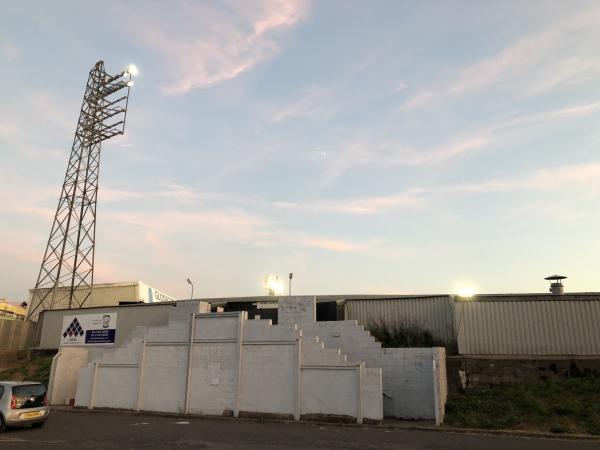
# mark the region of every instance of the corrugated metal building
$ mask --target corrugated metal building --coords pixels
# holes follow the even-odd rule
[[[117,331],[114,345],[118,346],[122,344],[138,326],[158,326],[167,324],[169,314],[178,302],[165,302],[163,303],[143,303],[120,306],[77,309],[47,310],[42,313],[40,320],[41,328],[39,348],[46,349],[59,349],[61,335],[63,331],[63,320],[65,316],[84,316],[90,314],[96,314],[117,313]]]
[[[85,308],[104,306],[116,306],[122,303],[132,303],[139,302],[150,303],[168,301],[174,301],[174,298],[140,281],[95,284],[90,297],[84,305]],[[57,288],[56,296],[51,309],[54,310],[66,309],[68,306],[68,300],[69,288],[65,287]],[[34,310],[39,301],[49,289],[31,289],[29,292],[28,305],[30,310]],[[42,308],[39,308],[34,311],[30,320],[37,321]]]
[[[458,337],[458,352],[463,355],[558,356],[600,356],[600,293],[577,293],[557,296],[542,294],[479,295],[469,299],[456,298],[454,314]]]
[[[453,301],[451,295],[436,295],[432,296],[400,296],[385,298],[364,297],[360,298],[350,298],[345,300],[345,318],[349,320],[356,320],[367,328],[374,323],[416,325],[431,332],[434,338],[448,344],[453,343],[455,339],[453,324]]]
[[[569,293],[560,296],[549,294],[505,294],[477,295],[468,299],[450,295],[379,296],[337,295],[317,296],[317,320],[356,320],[367,329],[373,322],[398,323],[416,325],[431,332],[434,338],[444,343],[450,352],[458,351],[460,355],[535,356],[600,356],[600,293]],[[205,299],[212,304],[227,307],[231,305],[236,309],[245,304],[252,304],[255,312],[261,315],[260,304],[277,301],[277,297],[249,297],[241,298]],[[328,309],[319,317],[319,306],[337,304],[337,317],[332,317]],[[277,314],[276,308],[271,314]]]
[[[524,294],[478,295],[468,299],[446,295],[424,296],[381,296],[337,295],[317,296],[317,320],[356,320],[366,327],[375,322],[415,324],[431,332],[434,338],[445,343],[448,350],[454,349],[457,341],[459,354],[469,356],[477,355],[522,357],[531,356],[600,356],[600,293],[586,294],[565,294],[561,296],[546,294]],[[77,314],[118,313],[118,333],[116,343],[120,344],[138,325],[166,325],[169,309],[176,303],[146,304],[73,310],[57,310],[44,312],[40,348],[58,348],[64,316]],[[277,318],[276,304],[278,297],[263,297],[224,298],[202,299],[212,305],[214,310],[218,306],[248,311],[263,318]]]

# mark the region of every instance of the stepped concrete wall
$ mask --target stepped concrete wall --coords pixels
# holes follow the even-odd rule
[[[438,424],[443,422],[447,392],[444,348],[383,348],[356,320],[323,322],[316,322],[310,313],[316,299],[303,297],[290,297],[279,301],[279,321],[285,323],[297,323],[306,337],[313,338],[317,337],[324,343],[326,348],[339,349],[352,361],[364,361],[367,368],[381,368],[383,373],[383,404],[384,416],[389,417],[417,419],[435,419]]]
[[[298,419],[331,416],[360,423],[364,420],[379,421],[383,416],[381,368],[367,368],[362,361],[351,361],[338,349],[327,349],[317,336],[306,338],[292,321],[276,326],[265,320],[248,321],[244,312],[226,313],[191,313],[178,309],[170,316],[168,326],[139,329],[124,346],[106,350],[100,355],[95,355],[79,370],[75,389],[75,405],[90,408],[99,407],[214,415],[253,416],[271,415]],[[61,352],[54,363],[57,369],[63,366],[77,367],[85,357],[77,352]],[[308,318],[307,310],[293,310]],[[60,384],[61,378],[55,378],[55,384]],[[57,396],[56,401],[61,403],[62,397]]]

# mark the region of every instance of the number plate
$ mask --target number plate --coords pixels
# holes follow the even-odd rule
[[[42,416],[42,413],[38,411],[34,412],[32,412],[24,413],[20,415],[23,418],[33,418]]]

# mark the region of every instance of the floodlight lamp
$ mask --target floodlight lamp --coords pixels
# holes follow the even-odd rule
[[[127,68],[125,72],[133,76],[135,76],[138,74],[138,70],[136,66],[132,64],[130,64]]]
[[[270,293],[270,295],[279,295],[283,290],[282,284],[277,275],[267,274],[265,277],[264,283],[266,291]]]
[[[475,292],[475,291],[473,288],[469,287],[465,287],[458,290],[458,296],[465,298],[469,298],[474,296]]]
[[[134,84],[134,82],[130,80],[125,84],[129,87],[132,87]]]

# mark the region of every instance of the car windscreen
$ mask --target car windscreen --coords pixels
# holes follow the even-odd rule
[[[12,387],[12,395],[16,402],[16,409],[40,407],[45,405],[45,401],[46,389],[44,385],[40,384],[32,384],[28,385],[20,385]]]

